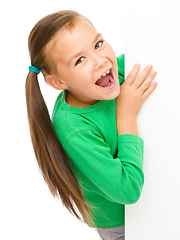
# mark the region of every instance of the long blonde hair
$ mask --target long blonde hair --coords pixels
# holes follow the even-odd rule
[[[89,211],[87,202],[86,202],[80,187],[73,171],[71,165],[67,156],[58,140],[54,131],[47,107],[41,93],[38,81],[37,74],[31,71],[30,71],[26,80],[26,97],[28,117],[29,124],[32,143],[37,161],[44,178],[51,192],[54,197],[60,197],[65,207],[80,220],[82,220],[76,209],[77,208],[87,224],[92,227],[93,221]],[[28,40],[29,52],[31,60],[31,65],[35,66],[43,73],[44,77],[52,72],[52,65],[49,56],[46,56],[45,49],[48,43],[62,27],[73,28],[75,20],[80,17],[84,17],[76,12],[67,10],[51,14],[43,18],[35,25],[30,34]]]

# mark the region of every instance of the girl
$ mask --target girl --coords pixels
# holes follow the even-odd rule
[[[28,116],[32,142],[39,166],[53,196],[59,196],[66,208],[80,220],[80,215],[89,226],[97,229],[102,239],[124,239],[124,205],[134,203],[139,199],[143,185],[144,178],[143,173],[143,141],[138,135],[136,118],[145,100],[155,90],[157,83],[152,83],[157,71],[151,71],[153,65],[149,65],[136,77],[140,68],[139,64],[136,64],[124,82],[124,56],[116,57],[112,48],[96,30],[88,19],[73,11],[62,11],[47,16],[39,21],[32,30],[29,37],[29,49],[31,60],[31,64],[26,82],[26,93]],[[51,122],[46,105],[40,91],[37,74],[41,71],[45,79],[55,89],[62,90],[56,101]]]

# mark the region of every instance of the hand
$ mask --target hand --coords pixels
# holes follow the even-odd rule
[[[134,67],[127,77],[123,84],[121,85],[120,89],[120,93],[116,100],[116,111],[119,115],[137,117],[138,114],[142,106],[145,101],[155,89],[157,85],[157,83],[156,82],[152,83],[157,73],[158,72],[154,71],[151,72],[152,68],[152,65],[148,65],[139,75],[140,76],[136,77],[138,73],[140,68],[139,64],[138,64],[134,66]]]
[[[118,97],[116,99],[116,117],[118,134],[130,133],[138,135],[137,132],[137,126],[136,119],[139,112],[142,106],[145,101],[155,89],[157,85],[157,83],[156,82],[152,83],[157,73],[158,72],[154,71],[151,72],[152,68],[152,65],[149,65],[137,76],[138,73],[140,68],[139,64],[136,64],[123,83],[120,88],[120,93]]]

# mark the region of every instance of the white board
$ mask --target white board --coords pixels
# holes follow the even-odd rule
[[[145,143],[144,165],[145,183],[140,200],[135,204],[126,206],[126,240],[167,240],[171,239],[175,240],[179,240],[180,232],[180,173],[180,155],[179,151],[180,147],[180,75],[180,25],[179,2],[176,0],[169,1],[155,0],[148,1],[138,0],[125,0],[125,43],[126,65],[126,76],[137,61],[141,66],[141,70],[150,63],[154,66],[158,73],[156,79],[158,85],[155,91],[147,100],[142,108],[138,117],[139,135],[144,139]]]

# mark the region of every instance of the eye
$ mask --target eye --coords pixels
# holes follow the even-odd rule
[[[76,61],[75,66],[79,64],[84,61],[85,58],[83,57],[81,57]]]
[[[96,43],[95,48],[96,49],[100,48],[103,44],[103,41],[98,41],[100,42]]]

